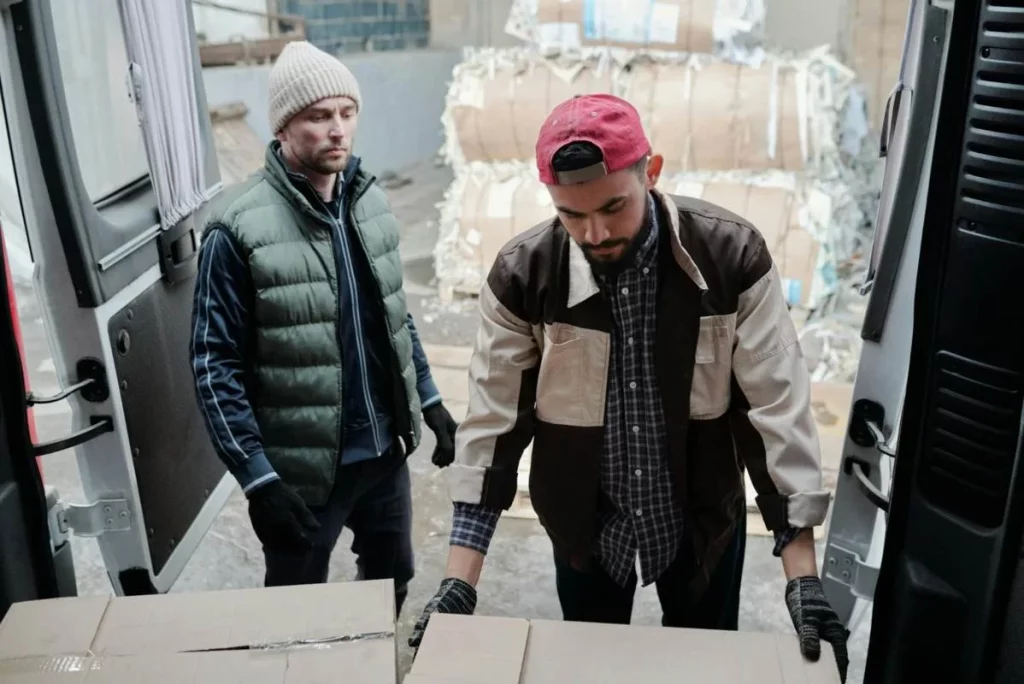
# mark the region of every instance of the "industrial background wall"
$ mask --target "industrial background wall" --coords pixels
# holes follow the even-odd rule
[[[306,22],[307,39],[322,49],[335,54],[369,51],[401,50],[427,47],[430,38],[429,19],[429,0],[276,0],[279,12],[302,16]]]
[[[441,120],[448,81],[460,55],[459,51],[427,49],[346,55],[344,61],[362,85],[364,103],[354,148],[373,173],[400,169],[434,157],[444,141]],[[232,66],[203,69],[207,96],[210,107],[241,101],[248,107],[247,122],[264,142],[271,139],[268,114],[268,84],[269,66]]]
[[[788,50],[803,50],[827,43],[833,44],[839,49],[845,49],[850,40],[843,35],[846,31],[844,18],[851,0],[768,0],[765,31],[767,47]],[[491,46],[505,47],[521,44],[518,40],[506,34],[504,30],[512,0],[429,0],[430,34],[431,45],[437,47]]]

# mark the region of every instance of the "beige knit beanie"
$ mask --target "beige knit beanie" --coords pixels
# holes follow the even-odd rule
[[[321,100],[331,97],[349,97],[355,102],[357,110],[361,109],[361,98],[358,82],[352,73],[336,58],[305,41],[294,41],[287,44],[278,58],[269,75],[269,114],[272,131],[277,134],[292,117],[305,108]]]

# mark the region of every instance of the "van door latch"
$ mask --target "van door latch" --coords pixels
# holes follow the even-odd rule
[[[198,268],[198,246],[196,233],[194,228],[195,219],[191,215],[169,229],[161,231],[158,237],[159,260],[164,279],[172,285],[186,280],[195,274]]]
[[[54,395],[44,397],[40,397],[31,392],[26,395],[26,402],[29,407],[59,402],[79,392],[84,400],[94,403],[101,403],[109,399],[109,388],[107,382],[105,370],[101,362],[93,358],[84,358],[77,361],[76,368],[78,381]]]

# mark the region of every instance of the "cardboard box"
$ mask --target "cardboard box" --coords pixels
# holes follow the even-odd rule
[[[184,682],[191,684],[316,684],[334,682],[342,672],[346,680],[369,684],[391,684],[397,681],[393,586],[391,580],[131,597],[80,597],[16,603],[0,625],[0,680],[7,684],[110,684]]]
[[[436,615],[432,617],[412,669],[404,684],[564,684],[568,682],[586,682],[590,684],[620,684],[627,682],[654,684],[836,684],[841,682],[830,645],[823,641],[821,657],[817,663],[807,662],[800,653],[797,638],[789,635],[609,625],[501,618]]]

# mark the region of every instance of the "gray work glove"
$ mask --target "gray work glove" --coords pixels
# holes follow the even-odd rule
[[[814,576],[808,576],[793,579],[787,583],[785,595],[786,603],[799,639],[801,651],[804,657],[811,661],[817,661],[820,656],[820,640],[824,639],[832,645],[842,682],[845,683],[849,661],[847,643],[850,633],[843,625],[827,600],[820,579]]]
[[[421,616],[415,625],[412,633],[408,641],[409,647],[418,648],[421,642],[431,616],[435,613],[467,615],[472,615],[475,611],[477,596],[475,588],[467,582],[456,578],[446,578],[441,583],[439,590],[431,600],[427,603]]]

